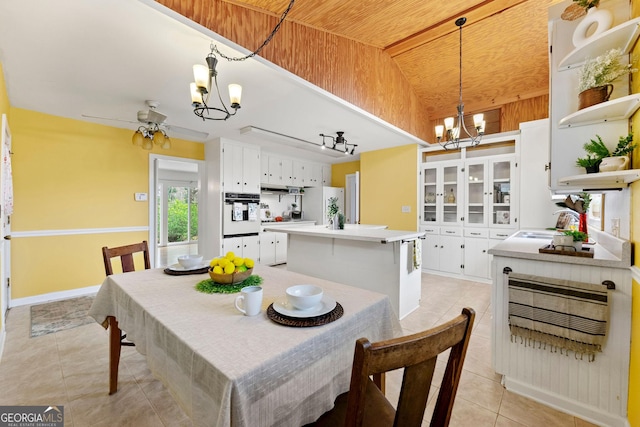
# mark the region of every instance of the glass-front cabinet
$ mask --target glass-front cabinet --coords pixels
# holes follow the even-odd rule
[[[465,214],[465,225],[477,227],[487,226],[494,227],[514,227],[517,219],[513,208],[516,204],[511,191],[513,183],[515,163],[515,157],[510,155],[492,158],[491,160],[470,160],[466,162],[465,171],[466,199]]]
[[[462,175],[462,162],[458,161],[452,161],[450,162],[442,162],[436,165],[424,165],[422,172],[422,222],[430,224],[451,225],[462,225],[463,188],[460,184]]]

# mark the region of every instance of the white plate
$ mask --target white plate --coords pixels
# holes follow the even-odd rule
[[[209,266],[209,264],[207,263],[203,263],[194,267],[189,268],[185,268],[178,263],[168,267],[169,270],[174,271],[191,271],[201,269]]]
[[[279,313],[286,316],[296,318],[305,318],[314,317],[326,314],[332,311],[336,306],[336,300],[325,294],[320,302],[317,306],[307,310],[299,310],[290,305],[286,300],[282,301],[274,301],[273,306],[274,310]]]

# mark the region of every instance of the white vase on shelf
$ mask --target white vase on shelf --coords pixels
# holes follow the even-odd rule
[[[575,47],[579,47],[587,42],[592,38],[595,37],[611,28],[613,21],[613,16],[609,10],[592,7],[587,10],[587,14],[577,26],[573,34],[572,41]],[[592,28],[595,24],[595,29]]]

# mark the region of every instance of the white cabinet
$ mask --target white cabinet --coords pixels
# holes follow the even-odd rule
[[[271,153],[261,153],[262,160],[260,166],[260,182],[264,185],[291,186],[298,187],[319,187],[327,184],[322,183],[331,181],[331,165],[304,161],[286,157]]]
[[[331,186],[332,173],[331,165],[329,164],[324,164],[321,166],[322,180],[322,185],[320,186]]]
[[[286,263],[287,257],[287,233],[271,232],[262,232],[260,235],[260,253],[259,262],[263,265],[272,265]]]
[[[516,166],[515,155],[496,156],[489,160],[478,160],[468,161],[465,166],[466,197],[465,210],[465,225],[477,227],[483,226],[509,228],[517,224],[517,204],[516,199],[517,193],[510,190],[516,187],[514,182],[517,176],[515,172]]]
[[[426,231],[426,237],[423,246],[422,257],[424,269],[438,271],[455,274],[461,274],[463,265],[463,244],[462,229],[458,228],[420,227],[421,231]]]
[[[245,258],[250,258],[257,261],[260,257],[260,245],[259,236],[251,236],[227,238],[223,239],[223,255],[231,251],[237,256]]]
[[[263,170],[262,174],[263,178],[262,182],[274,185],[280,185],[291,186],[293,181],[293,172],[292,159],[284,158],[272,155],[267,155],[268,159],[267,162],[262,162],[263,167],[266,171]]]
[[[260,191],[260,184],[261,176],[260,169],[261,165],[260,154],[260,149],[252,146],[224,142],[222,149],[222,158],[223,188],[224,192],[233,192],[258,194]]]
[[[464,275],[487,279],[490,279],[490,269],[491,257],[488,253],[489,245],[488,234],[488,230],[486,229],[465,229],[464,250]]]
[[[461,184],[462,178],[462,161],[457,161],[442,162],[431,164],[424,164],[421,171],[422,179],[422,207],[421,222],[427,224],[450,225],[462,225],[463,189]]]

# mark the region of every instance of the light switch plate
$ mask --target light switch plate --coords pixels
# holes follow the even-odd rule
[[[411,211],[411,210],[410,206],[404,205],[402,207],[402,212],[405,213],[410,213]]]
[[[147,193],[135,193],[134,196],[135,200],[138,201],[147,201]]]

